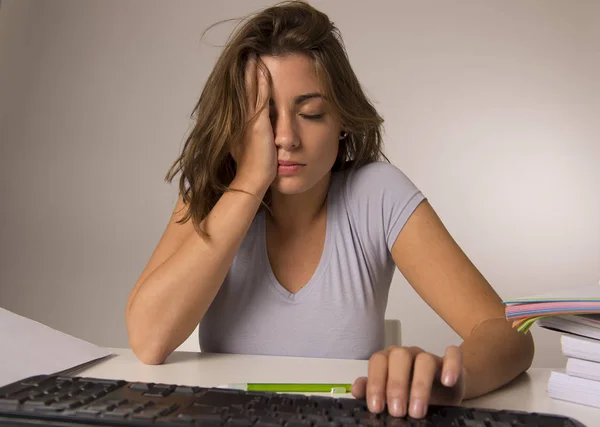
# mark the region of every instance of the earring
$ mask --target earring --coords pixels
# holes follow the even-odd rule
[[[342,131],[340,135],[339,140],[342,140],[346,138],[348,134],[346,131]]]

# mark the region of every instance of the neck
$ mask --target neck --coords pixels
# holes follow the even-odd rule
[[[311,189],[303,193],[291,195],[285,195],[272,190],[271,195],[271,213],[269,216],[270,221],[274,226],[282,231],[302,231],[308,227],[324,213],[325,209],[331,174],[328,174]]]

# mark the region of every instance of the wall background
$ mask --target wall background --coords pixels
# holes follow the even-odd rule
[[[178,152],[190,125],[188,117],[220,49],[208,45],[222,43],[232,25],[221,25],[201,44],[201,31],[216,21],[252,12],[270,3],[252,0],[206,1],[106,0],[102,2],[3,0],[0,15],[0,306],[100,345],[127,346],[124,315],[126,297],[162,233],[176,197],[176,188],[163,184],[163,176]],[[425,193],[455,238],[504,299],[600,281],[600,91],[600,3],[592,0],[424,1],[360,1],[323,0],[314,2],[341,28],[355,70],[386,121],[387,155],[406,172]],[[402,320],[404,341],[439,353],[458,338],[416,295],[398,272],[392,287],[388,315]],[[562,366],[557,335],[534,328],[537,346],[535,366]]]

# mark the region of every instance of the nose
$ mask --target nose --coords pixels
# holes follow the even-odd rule
[[[297,148],[299,144],[299,141],[291,115],[284,113],[272,118],[272,125],[274,134],[274,138],[276,146],[284,150],[291,150]]]

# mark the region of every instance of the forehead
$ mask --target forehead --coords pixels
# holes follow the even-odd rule
[[[323,93],[323,89],[322,84],[317,74],[313,60],[306,56],[301,54],[289,54],[284,56],[262,56],[261,58],[271,75],[273,85],[271,89],[273,98],[281,101],[308,93],[318,92]]]

